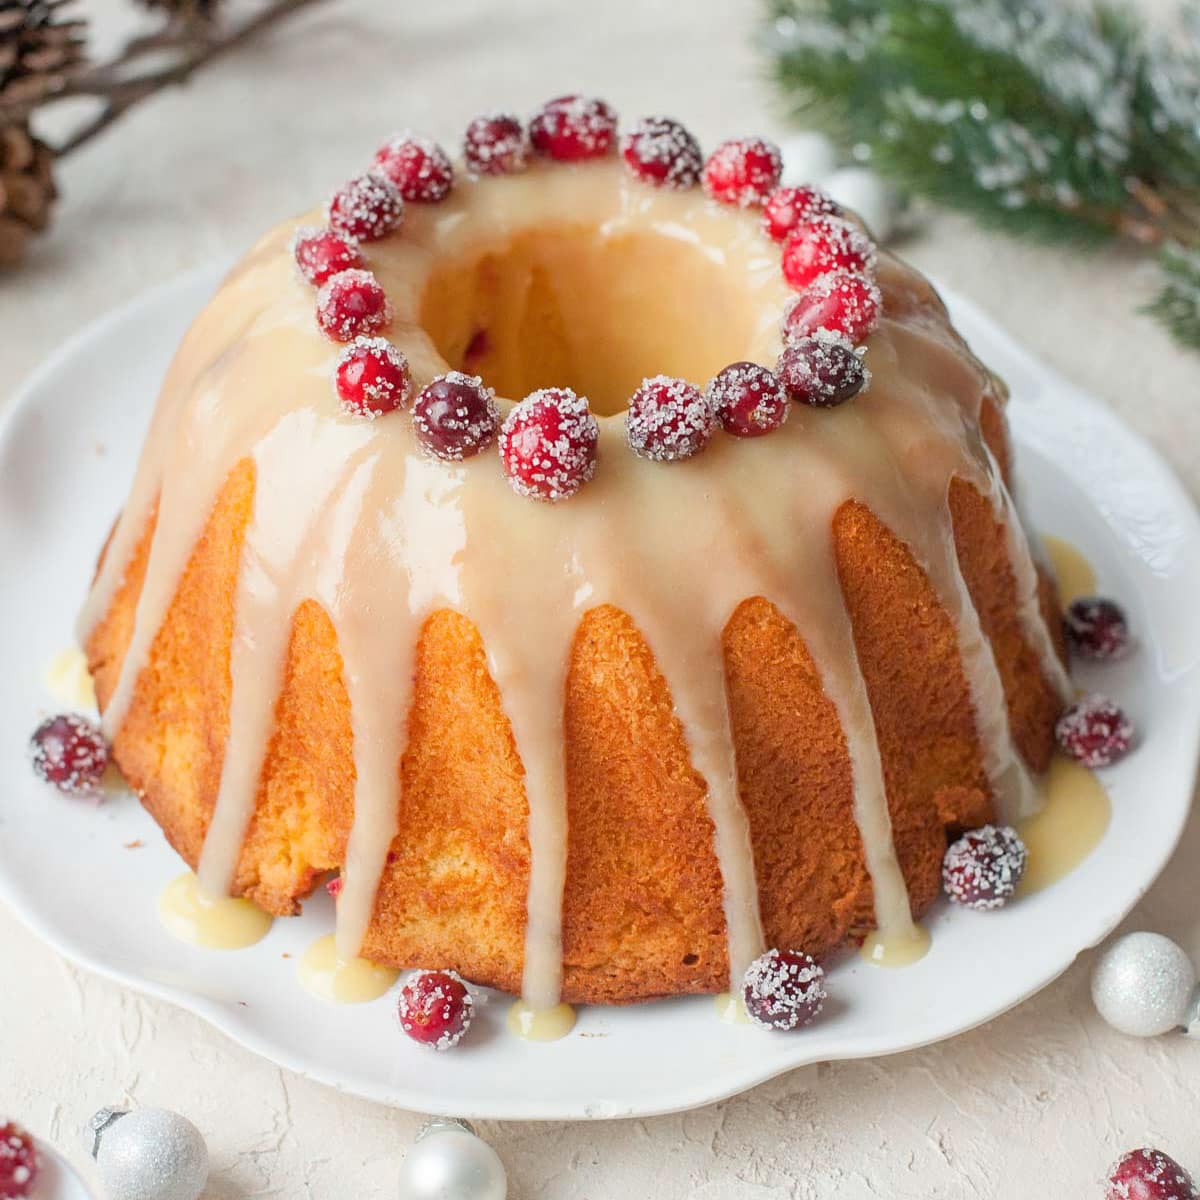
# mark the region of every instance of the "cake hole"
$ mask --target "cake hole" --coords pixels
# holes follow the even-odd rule
[[[698,954],[690,953],[683,957],[682,962],[684,966],[695,966],[700,960]]]
[[[539,387],[565,386],[587,396],[596,414],[621,413],[643,378],[661,373],[681,377],[702,386],[727,363],[747,357],[755,318],[745,282],[734,276],[725,262],[691,241],[652,230],[615,233],[599,228],[567,225],[536,229],[437,265],[427,284],[421,302],[421,324],[451,367],[479,375],[502,396],[518,400]]]

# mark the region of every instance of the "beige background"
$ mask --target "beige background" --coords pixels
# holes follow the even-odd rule
[[[32,367],[78,328],[121,301],[202,262],[235,254],[283,214],[307,207],[366,157],[384,135],[405,124],[453,143],[469,116],[498,105],[525,110],[567,89],[600,92],[627,115],[666,110],[685,118],[706,144],[739,132],[787,132],[749,41],[757,5],[736,0],[570,4],[544,0],[335,3],[303,15],[257,46],[214,67],[189,87],[146,103],[64,166],[57,225],[22,273],[0,279],[0,406]],[[637,1197],[753,1200],[766,1196],[992,1198],[1096,1195],[1106,1162],[1131,1144],[1159,1143],[1200,1173],[1200,1043],[1176,1037],[1143,1044],[1114,1034],[1095,1015],[1086,991],[1090,955],[1041,996],[991,1025],[939,1047],[881,1061],[830,1065],[784,1078],[730,1102],[681,1116],[606,1125],[485,1125],[481,1130],[508,1163],[513,1200]],[[394,1196],[398,1164],[421,1118],[352,1100],[253,1058],[196,1019],[68,967],[0,910],[0,1105],[82,1161],[78,1127],[103,1103],[167,1104],[188,1113],[206,1132],[214,1160],[212,1198]],[[1173,462],[1194,496],[1200,487],[1200,356],[1186,356],[1132,309],[1151,286],[1146,270],[1116,252],[1091,259],[984,235],[957,218],[938,217],[906,247],[909,257],[979,303],[1043,358],[1111,404]],[[1171,933],[1200,957],[1199,821],[1193,821],[1174,863],[1128,924]],[[129,7],[121,0],[89,2],[102,43],[117,37]]]

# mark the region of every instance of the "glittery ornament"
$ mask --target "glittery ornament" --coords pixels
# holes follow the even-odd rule
[[[106,1195],[111,1200],[198,1200],[205,1187],[209,1170],[207,1149],[200,1131],[183,1116],[168,1110],[151,1108],[129,1113],[114,1109],[101,1109],[88,1124],[94,1136],[93,1152]]]
[[[477,1136],[469,1123],[454,1119],[434,1119],[418,1133],[416,1143],[406,1156],[401,1168],[399,1195],[405,1200],[504,1200],[507,1195],[507,1180],[504,1166],[493,1148]]]
[[[1187,1025],[1191,1016],[1197,984],[1196,970],[1185,952],[1166,936],[1150,932],[1134,932],[1117,939],[1101,952],[1092,973],[1092,998],[1101,1016],[1116,1029],[1132,1036],[1149,1037],[1160,1035]]]

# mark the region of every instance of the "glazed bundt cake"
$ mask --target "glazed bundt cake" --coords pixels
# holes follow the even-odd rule
[[[1002,386],[969,352],[927,281],[875,249],[857,222],[811,188],[779,188],[779,154],[761,140],[727,143],[706,160],[674,121],[645,120],[620,140],[607,105],[571,98],[549,104],[527,130],[504,116],[473,122],[459,167],[422,138],[397,137],[318,214],[284,224],[252,248],[188,331],[164,383],[130,496],[106,548],[80,627],[116,763],[203,885],[287,915],[331,872],[339,872],[338,949],[393,966],[448,967],[546,1008],[559,1000],[613,1003],[726,988],[766,946],[799,946],[816,956],[872,929],[903,938],[937,895],[948,835],[1031,810],[1064,692],[1052,582],[1036,565],[1011,501]]]

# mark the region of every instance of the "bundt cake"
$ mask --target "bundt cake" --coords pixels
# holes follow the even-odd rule
[[[778,152],[760,139],[725,143],[705,161],[685,129],[661,118],[641,122],[620,140],[607,105],[571,97],[547,105],[528,128],[505,116],[473,122],[458,166],[422,138],[397,137],[323,211],[276,228],[237,265],[185,337],[163,386],[130,495],[103,555],[80,627],[116,763],[171,843],[211,891],[245,896],[273,914],[291,914],[328,873],[338,871],[337,946],[383,964],[445,968],[524,997],[533,1008],[720,991],[769,945],[821,954],[872,929],[903,938],[937,895],[948,836],[1032,810],[1065,692],[1052,580],[1036,564],[1011,500],[1002,385],[972,356],[925,279],[873,245],[855,219],[809,188],[780,189]]]

